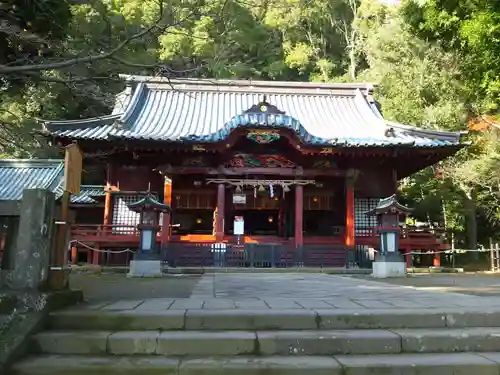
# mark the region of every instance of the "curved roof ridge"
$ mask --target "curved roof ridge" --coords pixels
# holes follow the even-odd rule
[[[375,120],[375,124],[380,125],[385,131],[387,127],[385,120],[381,117],[377,116],[372,107],[366,96],[357,88],[355,99],[356,103],[360,103],[360,110],[363,114],[367,116],[366,120],[367,120],[371,123]]]
[[[46,126],[50,127],[55,126],[55,127],[62,126],[74,125],[79,127],[83,127],[85,125],[91,126],[98,122],[116,120],[120,118],[121,114],[114,113],[116,114],[111,114],[99,116],[92,117],[84,119],[62,120],[52,120],[38,119],[38,122],[42,124],[45,128]]]
[[[0,159],[0,167],[21,167],[25,166],[34,167],[43,167],[49,165],[61,164],[65,161],[61,159]]]
[[[462,131],[454,132],[450,131],[434,130],[419,128],[414,126],[402,124],[391,121],[386,121],[387,125],[390,127],[420,135],[421,136],[431,138],[441,138],[439,139],[447,138],[454,141],[459,141],[462,136],[469,133],[466,131]]]
[[[268,88],[275,89],[294,89],[299,91],[306,90],[317,89],[319,94],[332,90],[350,90],[361,89],[365,91],[368,96],[377,85],[373,83],[341,83],[335,82],[331,83],[319,82],[284,81],[245,80],[218,79],[200,78],[189,78],[173,79],[162,77],[154,77],[135,75],[120,75],[128,85],[142,84],[153,87],[173,90],[177,86],[184,86],[185,89],[200,87],[226,88],[249,87],[254,87],[260,89]]]
[[[135,110],[138,106],[139,101],[143,94],[145,88],[145,84],[141,81],[135,88],[135,89],[129,102],[128,103],[127,107],[119,119],[119,121],[124,123],[131,117]]]

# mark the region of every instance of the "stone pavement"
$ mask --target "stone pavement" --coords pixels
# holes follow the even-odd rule
[[[418,309],[439,308],[454,309],[479,307],[500,310],[500,297],[492,296],[478,296],[424,289],[408,286],[393,285],[388,283],[345,276],[335,276],[323,274],[264,274],[216,274],[204,275],[195,286],[189,298],[140,298],[132,300],[108,301],[87,307],[92,309],[149,311],[154,310],[218,310],[239,309],[262,310],[275,309],[281,310],[298,309],[344,309],[365,311],[375,309]],[[166,284],[170,281],[165,279]]]
[[[50,313],[46,330],[31,337],[31,356],[15,365],[13,375],[55,375],[78,374],[129,375],[141,373],[151,375],[301,375],[306,372],[311,375],[470,375],[500,375],[500,298],[475,296],[424,289],[350,277],[319,274],[207,274],[200,278],[187,298],[171,297],[167,291],[161,298],[114,299]],[[158,280],[167,286],[170,278]]]

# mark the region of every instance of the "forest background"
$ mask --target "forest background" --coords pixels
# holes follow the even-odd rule
[[[72,119],[108,114],[115,94],[124,88],[117,74],[123,73],[182,78],[192,77],[335,82],[372,82],[377,84],[376,96],[386,119],[425,128],[457,131],[467,130],[471,145],[453,158],[428,168],[401,182],[400,191],[418,220],[447,229],[449,239],[456,247],[474,249],[480,244],[487,245],[490,238],[498,239],[500,224],[500,147],[498,118],[500,101],[500,1],[496,0],[7,0],[0,3],[0,157],[47,157],[53,151],[34,135],[38,119]]]

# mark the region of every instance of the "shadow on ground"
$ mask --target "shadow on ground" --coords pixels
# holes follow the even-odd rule
[[[419,289],[435,290],[453,292],[481,296],[500,296],[500,275],[496,274],[487,275],[467,274],[450,275],[436,274],[432,274],[414,275],[410,274],[405,278],[394,278],[379,280],[371,278],[369,280],[379,281],[396,285],[417,287]],[[366,278],[366,277],[361,276],[359,277]]]
[[[127,278],[125,274],[82,274],[72,273],[70,277],[70,286],[73,290],[78,289],[83,291],[84,299],[89,302],[115,301],[118,300],[133,300],[151,298],[188,298],[191,294],[200,277],[195,275],[179,276],[168,276],[161,278],[154,278],[150,279],[146,278]]]

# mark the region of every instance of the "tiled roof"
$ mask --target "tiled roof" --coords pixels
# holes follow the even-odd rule
[[[105,196],[104,186],[100,185],[82,185],[80,190],[80,194],[75,196],[71,196],[71,203],[80,204],[94,204],[99,202],[99,200],[93,198],[101,197]]]
[[[64,172],[64,163],[60,160],[45,160],[35,159],[31,160],[15,159],[0,159],[0,200],[20,200],[24,189],[33,188],[37,188],[48,189],[55,192]]]
[[[105,196],[104,185],[80,185],[80,193],[77,195],[71,195],[70,202],[73,204],[94,204],[99,203],[99,200],[94,198],[102,197]],[[57,199],[61,197],[63,192],[63,180],[61,179],[55,191]]]
[[[201,80],[181,80],[177,81],[148,77],[127,77],[129,87],[117,97],[117,103],[112,115],[85,120],[71,121],[46,121],[43,130],[52,135],[76,139],[97,139],[101,140],[128,139],[182,142],[215,142],[221,140],[237,127],[254,127],[287,128],[295,132],[304,143],[345,147],[360,146],[391,146],[400,145],[422,147],[438,147],[459,145],[460,133],[430,131],[388,122],[381,115],[372,96],[372,86],[367,84],[330,84],[282,82]],[[276,107],[284,114],[245,113],[249,108],[264,101]]]
[[[33,188],[48,189],[56,194],[56,199],[61,197],[63,190],[64,161],[59,159],[0,159],[0,201],[21,200],[23,190]],[[80,204],[94,204],[99,202],[93,198],[105,196],[104,186],[98,185],[82,185],[80,194],[75,196],[71,195],[71,203]]]

